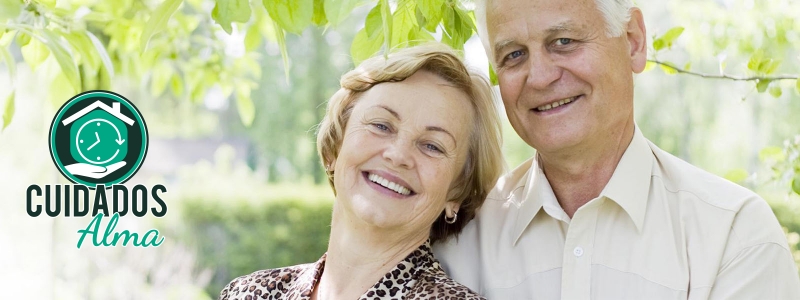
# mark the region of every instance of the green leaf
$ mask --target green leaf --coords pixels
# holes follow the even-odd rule
[[[384,41],[383,33],[382,32],[378,34],[373,38],[368,38],[366,31],[366,27],[357,32],[352,42],[350,51],[353,61],[356,66],[366,59],[371,57],[379,51]]]
[[[781,162],[785,161],[786,156],[782,148],[773,146],[767,147],[762,149],[759,153],[759,160],[763,162],[773,161],[776,162]]]
[[[158,6],[149,20],[145,23],[145,27],[140,38],[140,48],[142,52],[146,52],[150,39],[161,30],[167,27],[167,22],[172,15],[179,7],[182,4],[183,0],[166,0]]]
[[[648,71],[656,67],[657,65],[656,63],[649,61],[647,61],[644,70],[643,68],[643,72],[646,71]]]
[[[434,32],[437,26],[440,22],[442,18],[443,7],[444,5],[444,0],[429,0],[425,1],[417,1],[417,7],[426,20],[426,24],[424,25],[420,24],[420,26],[424,26],[428,31]]]
[[[22,10],[22,0],[0,0],[0,24],[5,24],[7,20],[16,18]]]
[[[16,76],[16,63],[13,58],[10,52],[6,47],[0,46],[0,56],[2,56],[3,60],[6,64],[9,71],[9,74],[12,80],[14,80]]]
[[[48,90],[48,101],[55,107],[61,107],[69,98],[78,93],[78,92],[70,82],[63,72],[57,74],[51,83]]]
[[[184,82],[182,81],[180,76],[176,73],[170,80],[170,87],[173,93],[176,97],[182,97],[184,93]]]
[[[313,0],[263,0],[264,6],[268,12],[270,17],[283,29],[291,33],[300,34],[312,21],[314,11]]]
[[[799,78],[796,82],[796,90],[800,95],[800,80]]]
[[[691,70],[691,66],[692,66],[691,62],[687,62],[684,67],[683,69],[687,71],[690,71]]]
[[[94,34],[87,30],[86,33],[90,40],[96,52],[99,56],[107,73],[112,79],[115,74],[114,66],[108,53],[102,43]]]
[[[92,69],[96,69],[99,63],[98,58],[94,51],[94,47],[91,40],[85,35],[80,32],[76,31],[71,33],[62,35],[72,47],[79,55],[81,64],[84,64],[88,66]]]
[[[50,53],[45,44],[37,40],[32,40],[25,46],[21,47],[21,53],[25,62],[32,70],[36,70],[37,67],[42,63],[43,63]]]
[[[663,70],[665,74],[672,75],[674,75],[678,73],[678,71],[673,67],[669,65],[664,64],[660,64],[659,67]]]
[[[279,46],[284,67],[285,78],[288,84],[290,78],[289,74],[290,66],[290,62],[289,60],[287,46],[285,38],[285,32],[277,23],[273,21],[276,28],[276,32],[277,42]]]
[[[231,35],[232,31],[231,22],[239,22],[243,23],[249,21],[251,14],[251,9],[248,0],[216,0],[216,4],[211,14],[212,18],[222,27],[224,31]]]
[[[747,178],[748,177],[748,173],[743,169],[733,169],[735,170],[731,170],[723,176],[724,178],[729,180],[735,183],[740,184],[744,182]]]
[[[770,96],[771,94],[774,98],[778,98],[781,97],[782,93],[782,90],[780,86],[774,85],[769,89]]]
[[[796,194],[800,195],[800,173],[796,173],[795,176],[792,181],[792,189]]]
[[[173,67],[165,62],[155,65],[151,74],[150,90],[151,96],[158,97],[163,93],[166,88],[169,81],[175,73]]]
[[[381,11],[383,30],[382,42],[385,49],[384,54],[384,58],[388,58],[388,54],[390,49],[390,44],[391,38],[393,34],[393,19],[391,11],[391,7],[389,5],[388,0],[379,0],[381,7]],[[378,49],[381,48],[379,44]],[[375,39],[378,40],[377,36]]]
[[[261,34],[256,26],[250,26],[245,35],[244,42],[245,47],[246,51],[253,51],[261,45],[263,39]]]
[[[488,65],[489,73],[489,77],[490,83],[494,86],[498,85],[499,84],[499,80],[495,71],[490,62]]]
[[[371,9],[366,18],[365,23],[365,27],[367,34],[368,38],[374,38],[377,33],[383,29],[382,12],[382,2],[380,2],[372,9]]]
[[[384,51],[389,52],[388,49],[393,49],[398,46],[407,46],[409,33],[417,27],[415,11],[416,8],[415,1],[407,0],[403,0],[398,3],[397,8],[392,18],[392,35],[390,40],[389,47]]]
[[[653,41],[653,47],[655,51],[657,51],[661,50],[666,47],[666,43],[663,39],[659,38],[658,38]]]
[[[759,71],[759,67],[762,63],[764,56],[763,50],[758,50],[752,54],[750,58],[747,65],[748,69],[752,71]]]
[[[246,84],[240,83],[236,85],[236,96],[237,110],[239,114],[242,124],[247,127],[251,126],[254,120],[255,116],[255,107],[253,101],[251,97],[251,88]]]
[[[81,91],[81,84],[80,75],[76,64],[68,50],[68,45],[63,44],[58,36],[55,35],[52,31],[44,30],[42,32],[46,42],[46,45],[57,61],[64,75],[76,91]]]
[[[19,47],[20,46],[21,47],[26,45],[30,42],[31,38],[31,36],[22,32],[19,32],[16,37],[16,41]]]
[[[679,26],[671,28],[660,38],[666,43],[667,47],[671,47],[674,41],[684,32],[684,28],[680,26]]]
[[[347,18],[360,1],[356,0],[325,0],[324,5],[325,15],[329,22],[334,26],[338,25],[341,21]]]
[[[326,12],[324,6],[325,0],[314,0],[314,7],[313,22],[318,26],[322,26],[329,22],[326,16]]]
[[[3,130],[8,127],[8,126],[11,122],[15,113],[15,90],[12,90],[11,94],[6,98],[6,100],[3,115],[3,125],[2,130]]]
[[[771,80],[769,80],[763,79],[765,80],[760,80],[758,81],[756,86],[759,93],[762,93],[766,91],[768,87],[771,82]]]

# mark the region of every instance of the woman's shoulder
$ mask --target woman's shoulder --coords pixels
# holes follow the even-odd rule
[[[287,295],[305,287],[303,275],[314,268],[315,263],[304,264],[281,268],[262,270],[246,275],[235,278],[229,283],[225,287],[220,293],[219,300],[250,299],[281,299]]]
[[[441,268],[437,260],[433,267],[420,275],[419,279],[410,292],[408,299],[450,299],[485,300],[485,298],[463,285],[450,278]]]

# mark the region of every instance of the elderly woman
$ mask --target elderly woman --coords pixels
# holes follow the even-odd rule
[[[235,279],[223,289],[219,299],[484,299],[472,291],[448,278],[431,252],[430,245],[455,236],[474,215],[501,172],[500,127],[487,79],[468,70],[452,50],[441,45],[430,44],[401,50],[388,56],[372,58],[342,77],[340,90],[331,97],[318,133],[318,149],[335,194],[329,246],[326,254],[315,263],[255,272]]]

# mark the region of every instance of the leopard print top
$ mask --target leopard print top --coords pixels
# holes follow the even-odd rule
[[[481,296],[449,278],[442,269],[438,261],[434,258],[428,241],[410,254],[393,269],[361,296],[358,300],[393,299],[449,299],[486,300]],[[230,282],[221,292],[218,300],[230,300],[239,299],[243,300],[272,299],[308,300],[322,274],[326,257],[324,254],[321,259],[314,263],[275,269],[257,271],[251,274],[239,277]]]

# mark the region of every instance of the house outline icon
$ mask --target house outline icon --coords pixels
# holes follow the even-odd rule
[[[101,101],[98,100],[90,105],[82,109],[76,113],[63,120],[62,123],[65,126],[75,121],[81,117],[94,110],[100,108],[125,123],[129,126],[135,125],[135,121],[127,117],[120,112],[120,102],[112,102],[112,106],[110,107]]]

